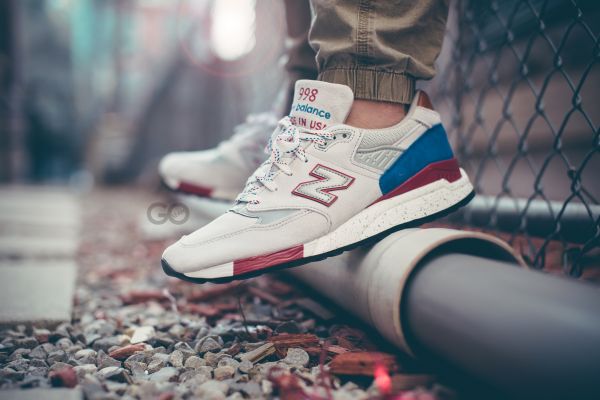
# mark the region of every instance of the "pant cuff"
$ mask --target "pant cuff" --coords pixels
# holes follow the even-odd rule
[[[322,81],[347,85],[353,90],[355,99],[359,99],[390,102],[394,103],[409,104],[412,102],[415,92],[415,79],[410,76],[403,73],[388,71],[384,71],[359,67],[351,68],[338,68],[324,70],[319,74],[318,79]]]

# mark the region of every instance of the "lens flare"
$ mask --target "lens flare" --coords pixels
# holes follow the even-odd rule
[[[377,364],[375,367],[374,372],[375,383],[379,390],[381,394],[386,395],[390,394],[392,389],[392,385],[391,378],[385,365],[381,364]]]
[[[210,35],[211,41],[211,46],[215,54],[220,58],[226,61],[232,61],[240,58],[252,51],[256,44],[255,28],[256,16],[255,10],[256,0],[219,0],[214,3],[211,14],[211,18],[212,22]]]

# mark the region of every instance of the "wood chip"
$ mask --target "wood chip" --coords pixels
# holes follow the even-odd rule
[[[280,296],[286,296],[290,294],[295,290],[292,286],[278,280],[273,279],[268,283],[269,291],[274,294]]]
[[[145,344],[139,343],[141,344],[134,344],[125,346],[114,350],[109,353],[109,356],[120,361],[124,360],[138,351],[142,351],[146,348]]]
[[[222,313],[220,309],[214,306],[207,304],[199,304],[189,303],[182,306],[182,310],[189,313],[202,316],[210,317],[214,317]]]
[[[219,297],[232,294],[240,291],[242,287],[237,283],[228,283],[230,284],[225,284],[194,291],[187,295],[187,300],[191,302],[200,302],[210,300],[214,300]]]
[[[247,289],[249,293],[265,301],[274,305],[279,305],[282,301],[282,300],[260,288],[249,286]]]
[[[275,346],[271,343],[267,343],[253,350],[248,352],[241,355],[241,360],[247,360],[253,363],[257,362],[270,355],[276,352]]]
[[[269,340],[270,342],[279,347],[307,347],[319,344],[319,339],[316,335],[310,334],[278,334],[280,335],[272,336]]]
[[[332,373],[339,375],[350,375],[373,376],[376,365],[383,365],[390,374],[396,372],[398,368],[394,355],[378,352],[348,352],[335,356],[330,364],[330,369]]]
[[[310,312],[321,319],[327,321],[332,319],[336,316],[333,313],[315,301],[309,298],[296,299],[295,303],[300,307]]]
[[[328,352],[332,354],[343,354],[349,352],[350,350],[346,348],[339,346],[335,345],[331,345],[327,347],[327,352]]]

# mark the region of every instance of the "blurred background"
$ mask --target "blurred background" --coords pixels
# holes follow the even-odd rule
[[[0,5],[0,182],[63,182],[83,191],[102,184],[157,183],[156,165],[161,156],[171,151],[209,148],[230,135],[234,126],[243,121],[247,113],[269,110],[284,82],[283,61],[285,37],[283,2],[272,0],[1,0]],[[543,267],[548,246],[559,243],[559,258],[569,274],[580,275],[580,256],[597,249],[600,237],[598,172],[600,168],[599,108],[600,86],[600,3],[594,0],[460,1],[452,1],[447,34],[434,81],[422,83],[432,95],[461,160],[475,182],[479,196],[468,210],[453,217],[452,223],[507,233],[510,242],[522,241],[522,251],[534,266]]]
[[[0,181],[66,182],[87,186],[93,183],[111,183],[131,181],[155,172],[154,166],[161,155],[176,149],[199,149],[214,146],[251,112],[268,110],[284,76],[278,61],[282,53],[285,30],[282,5],[280,1],[132,0],[2,0],[0,4]]]

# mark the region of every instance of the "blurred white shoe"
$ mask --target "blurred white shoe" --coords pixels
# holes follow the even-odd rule
[[[277,117],[271,113],[248,115],[246,122],[236,127],[233,136],[215,148],[201,151],[185,152],[176,152],[168,154],[162,159],[159,165],[159,172],[163,181],[170,189],[184,193],[221,200],[233,201],[245,185],[247,179],[267,157],[264,150],[269,139],[277,124]]]

